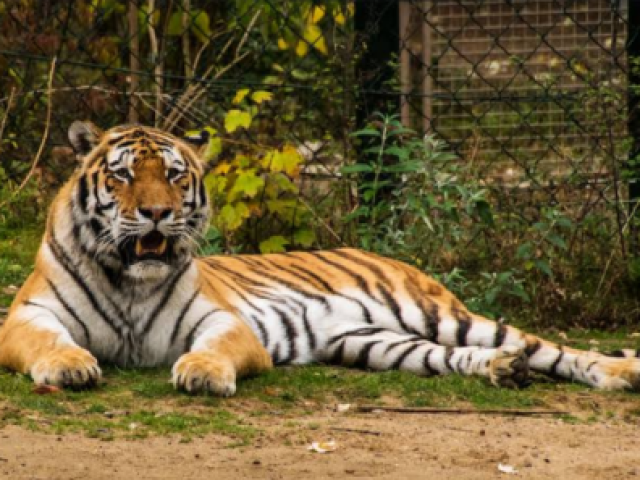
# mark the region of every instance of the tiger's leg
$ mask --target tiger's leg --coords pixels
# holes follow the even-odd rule
[[[15,307],[0,330],[0,366],[25,374],[30,374],[35,383],[77,388],[94,386],[100,378],[101,372],[96,359],[89,351],[78,346],[69,333],[50,309],[43,305],[28,302]]]
[[[215,311],[211,315],[200,320],[193,328],[193,337],[187,339],[187,344],[190,345],[189,352],[182,355],[175,363],[172,370],[172,382],[176,388],[192,393],[207,392],[226,397],[234,394],[236,390],[236,379],[270,369],[272,365],[271,358],[253,332],[242,320],[227,312]]]
[[[491,382],[496,386],[515,387],[526,384],[528,377],[528,367],[525,355],[521,348],[507,346],[495,349],[476,347],[449,347],[436,344],[416,335],[398,333],[389,329],[367,326],[358,326],[334,335],[328,339],[325,354],[325,361],[342,365],[383,371],[396,369],[409,371],[424,376],[454,373],[465,375],[478,375],[490,378]]]
[[[490,348],[498,348],[504,346],[511,346],[521,349],[526,353],[531,370],[570,380],[578,381],[600,389],[613,390],[625,389],[640,390],[640,359],[630,358],[612,358],[598,353],[565,347],[524,332],[514,327],[501,324],[471,313],[459,302],[455,298],[447,308],[441,307],[437,322],[432,322],[427,330],[429,338],[440,344],[451,346],[478,346]]]

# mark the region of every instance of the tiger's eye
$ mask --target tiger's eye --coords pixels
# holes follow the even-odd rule
[[[115,177],[121,180],[125,180],[126,181],[131,179],[131,175],[128,169],[126,168],[122,168],[115,170],[113,173]]]

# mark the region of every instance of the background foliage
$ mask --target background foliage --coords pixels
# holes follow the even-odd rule
[[[399,39],[383,29],[386,18],[398,9],[395,1],[158,0],[154,1],[94,0],[50,1],[0,0],[0,281],[5,289],[24,280],[50,198],[75,167],[75,158],[66,141],[66,129],[74,119],[90,119],[104,127],[126,122],[149,123],[182,136],[206,130],[211,138],[203,156],[209,168],[205,183],[214,201],[214,217],[201,253],[272,252],[353,245],[398,258],[435,275],[475,310],[492,317],[545,326],[571,325],[613,328],[638,321],[640,272],[633,220],[636,204],[629,202],[627,182],[635,181],[637,168],[632,135],[627,131],[629,95],[637,95],[634,84],[605,83],[592,65],[572,59],[566,66],[588,85],[577,96],[549,78],[536,87],[539,95],[562,99],[567,115],[590,127],[594,141],[604,142],[606,170],[616,175],[600,178],[599,191],[589,189],[593,159],[576,150],[563,151],[576,168],[560,179],[536,168],[538,160],[525,151],[509,152],[522,175],[503,184],[488,176],[493,159],[443,141],[445,122],[435,122],[428,136],[403,126],[398,118],[403,53],[378,57],[381,38],[397,49]],[[481,119],[463,118],[459,126],[473,129],[478,150],[487,139],[484,132],[508,120],[488,112]],[[526,101],[509,128],[526,132],[528,121],[545,115],[540,103]],[[638,76],[638,63],[632,56],[629,62],[614,66],[626,77]],[[363,106],[373,104],[382,113],[370,114]],[[432,74],[437,77],[438,59],[433,57]],[[512,59],[511,65],[524,65],[525,59]],[[12,293],[3,293],[2,302],[8,303]],[[22,237],[25,247],[16,251]]]

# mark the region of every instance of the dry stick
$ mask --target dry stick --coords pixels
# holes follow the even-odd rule
[[[45,128],[38,150],[27,175],[16,190],[11,195],[7,200],[0,204],[0,208],[2,208],[11,202],[22,190],[28,182],[34,173],[44,149],[49,133],[52,108],[52,87],[55,70],[56,67],[57,57],[54,57],[51,64],[48,80],[47,97],[47,110]],[[10,107],[13,96],[13,89],[2,124],[2,130],[4,130],[4,124]]]
[[[181,7],[183,9],[182,16],[182,50],[184,61],[184,66],[185,76],[188,78],[193,76],[194,72],[191,57],[190,34],[191,24],[195,20],[191,16],[191,4],[190,0],[183,0]]]
[[[597,297],[602,287],[610,266],[616,252],[617,251],[613,250],[605,266],[605,268],[599,282],[595,295]],[[636,202],[633,209],[627,219],[627,220],[622,228],[621,233],[623,235],[625,235],[628,229],[630,224],[634,217],[637,210],[640,205],[640,202]]]
[[[163,127],[164,130],[171,131],[184,115],[186,110],[206,92],[206,87],[200,87],[191,85],[179,100],[176,106],[169,116]],[[237,58],[232,62],[217,73],[211,80],[217,80],[229,70],[246,57],[251,52],[247,51],[241,56]],[[210,67],[202,78],[206,78],[210,74],[214,67]]]
[[[129,67],[131,71],[130,76],[130,100],[128,118],[129,123],[138,123],[139,119],[139,115],[137,101],[137,97],[133,94],[138,90],[139,84],[140,58],[140,48],[138,22],[138,14],[139,10],[136,1],[130,0],[128,6],[128,21],[130,49],[129,54]]]
[[[2,121],[0,124],[0,147],[2,140],[3,136],[5,127],[9,112],[12,107],[13,100],[15,92],[15,88],[14,86],[11,90],[11,91],[5,112],[3,116]]]
[[[334,238],[340,242],[342,246],[348,246],[340,236],[326,223],[308,203],[301,197],[297,199],[311,212],[315,219],[319,221],[319,222]]]
[[[161,60],[159,56],[158,41],[153,20],[153,17],[155,9],[155,0],[148,0],[148,5],[147,9],[148,15],[148,29],[151,53],[151,59],[154,64],[154,80],[155,84],[154,88],[156,96],[155,112],[162,112],[163,70],[163,60]],[[160,122],[159,116],[155,114],[154,126],[158,127]]]
[[[558,410],[531,410],[509,409],[486,409],[482,410],[474,409],[457,408],[419,407],[390,407],[370,405],[360,405],[355,408],[355,412],[368,413],[379,411],[402,413],[439,414],[468,414],[491,415],[535,416],[538,415],[566,415],[571,412]]]
[[[36,169],[48,138],[51,120],[52,104],[52,86],[56,67],[57,57],[54,57],[52,61],[49,73],[48,82],[47,107],[45,129],[40,144],[33,162],[27,175],[18,188],[7,201],[0,206],[4,206],[11,199],[15,197],[26,185],[34,173]]]
[[[379,431],[352,428],[340,427],[331,427],[330,430],[335,431],[341,431],[353,433],[358,433],[379,436],[383,433]]]
[[[191,84],[181,96],[166,120],[163,125],[163,130],[171,131],[184,115],[185,110],[189,109],[206,91],[206,87]],[[250,52],[248,51],[238,57],[239,52],[237,48],[235,59],[213,76],[212,80],[217,80],[229,70],[246,57]],[[230,45],[232,39],[230,39],[224,47],[216,60],[204,73],[200,78],[205,79],[212,73],[221,57],[226,51]],[[258,10],[252,19],[240,42],[239,47],[243,46],[247,39],[250,32],[253,28],[261,11],[262,10]]]

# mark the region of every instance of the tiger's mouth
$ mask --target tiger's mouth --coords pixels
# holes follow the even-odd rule
[[[123,243],[119,250],[123,261],[126,266],[131,266],[138,263],[158,263],[169,264],[175,259],[174,248],[174,241],[171,237],[167,237],[159,231],[155,230],[145,235],[131,238],[127,241]]]
[[[146,257],[162,257],[167,250],[167,246],[168,244],[167,239],[163,234],[156,230],[144,236],[137,238],[135,244],[135,256],[143,260]]]

